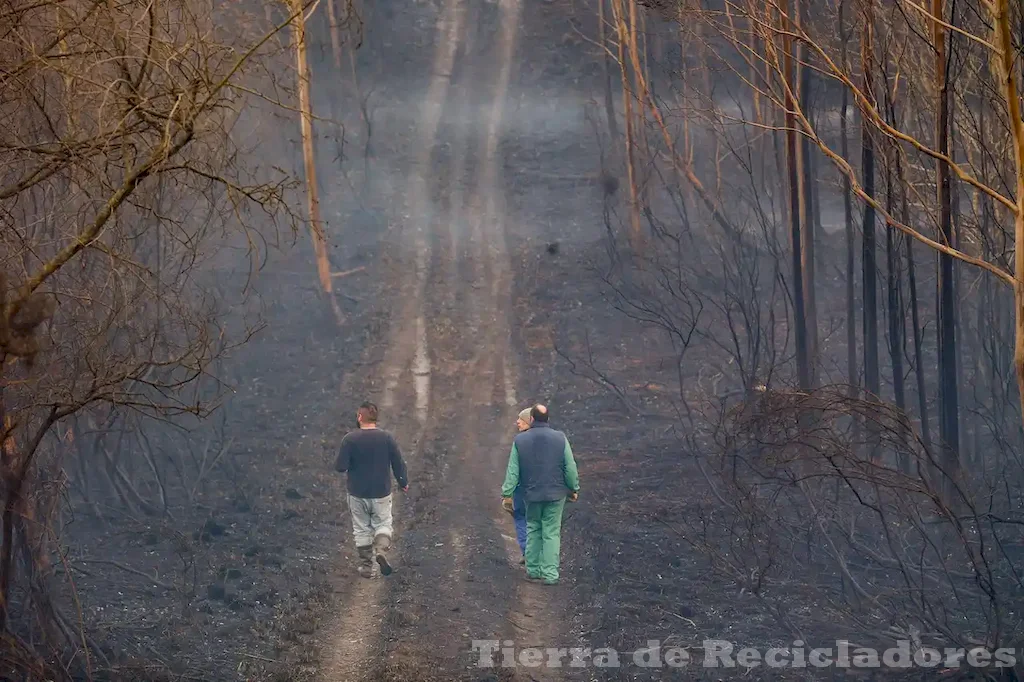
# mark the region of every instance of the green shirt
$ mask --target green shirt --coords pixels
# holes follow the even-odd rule
[[[502,488],[502,497],[511,497],[519,483],[519,460],[517,448],[513,443],[510,455],[505,478]],[[570,445],[566,438],[564,449],[564,455],[563,468],[565,484],[572,492],[578,492],[580,487],[577,468]]]

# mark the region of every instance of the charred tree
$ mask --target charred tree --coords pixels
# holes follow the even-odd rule
[[[997,62],[1000,79],[1008,112],[1009,124],[1013,146],[1016,187],[1014,219],[1014,243],[1015,247],[1013,276],[1014,280],[1015,343],[1013,356],[1018,385],[1018,398],[1021,403],[1022,416],[1024,416],[1024,123],[1021,119],[1021,109],[1015,64],[1015,49],[1011,32],[1011,16],[1009,0],[995,0],[990,6],[993,21],[996,45],[999,51]]]
[[[783,32],[784,86],[786,94],[785,132],[786,140],[786,160],[789,200],[790,242],[792,257],[791,265],[797,371],[799,387],[806,389],[811,386],[804,279],[802,247],[803,243],[801,219],[805,213],[801,195],[800,163],[797,136],[797,123],[795,114],[796,100],[793,93],[796,89],[792,32],[787,30]],[[783,23],[789,25],[792,19],[788,0],[782,0]]]
[[[920,416],[922,440],[926,449],[931,450],[932,445],[924,363],[922,332],[917,286],[916,267],[912,239],[905,239],[905,254],[911,327],[919,416]],[[901,220],[907,225],[910,218],[909,204],[905,190],[907,183],[904,166],[901,159],[897,157],[897,173],[901,186],[904,190],[901,195]]]
[[[856,313],[856,264],[855,231],[853,211],[853,194],[850,180],[844,173],[842,177],[843,190],[845,238],[845,291],[846,313],[847,369],[849,387],[848,394],[852,399],[858,395],[859,376],[857,356]],[[840,134],[841,155],[845,159],[850,158],[849,145],[849,89],[843,88],[841,97]],[[847,49],[849,36],[846,32],[844,17],[845,3],[841,3],[839,15],[843,65],[847,65]]]
[[[630,234],[631,241],[636,245],[639,240],[641,230],[640,219],[640,203],[638,193],[638,183],[635,160],[636,133],[634,123],[633,105],[634,89],[631,83],[628,59],[632,54],[626,55],[632,46],[631,35],[635,35],[635,26],[636,10],[635,3],[630,3],[630,18],[627,22],[623,0],[611,0],[618,37],[618,53],[622,84],[625,139],[624,138],[627,179],[629,186]],[[634,59],[633,64],[634,77],[639,66]]]
[[[816,184],[813,179],[812,150],[809,138],[801,134],[798,149],[800,219],[798,227],[800,242],[800,266],[804,304],[807,365],[807,387],[813,387],[816,383],[818,360],[817,313],[815,286],[815,221],[814,196]],[[811,103],[812,69],[807,63],[808,51],[801,40],[798,47],[799,93],[800,108],[808,118],[812,118]],[[796,0],[798,7],[796,13],[801,27],[807,23],[806,0]]]
[[[906,412],[905,383],[903,363],[904,341],[904,320],[902,299],[901,262],[901,248],[902,237],[893,226],[887,224],[886,235],[887,282],[887,309],[889,345],[894,396],[894,402],[901,412]],[[887,169],[889,213],[893,213],[893,193],[894,189],[891,172]],[[909,461],[903,458],[899,464],[904,472],[909,473]]]
[[[959,419],[955,322],[955,303],[953,259],[947,252],[938,255],[938,325],[939,411],[939,439],[943,454],[943,466],[948,476],[953,476],[959,467]],[[944,0],[932,0],[933,26],[933,42],[935,50],[934,74],[937,96],[936,147],[940,155],[948,157],[950,147],[949,122],[948,58],[946,47],[946,29],[940,22],[945,15]],[[937,201],[939,209],[940,243],[953,246],[953,236],[950,171],[947,161],[936,160]]]
[[[894,401],[900,412],[906,413],[905,379],[903,362],[905,327],[902,287],[902,236],[891,221],[886,221],[886,253],[888,346],[892,376]],[[901,151],[898,144],[890,140],[885,167],[886,193],[886,211],[888,216],[896,216],[896,199],[898,193],[902,200],[902,206],[906,206],[906,188],[902,183]],[[899,123],[896,104],[898,81],[893,83],[890,74],[890,63],[887,57],[884,63],[884,96],[889,124],[895,126]],[[905,473],[910,473],[910,460],[900,456],[899,467]]]
[[[614,103],[611,61],[607,37],[607,21],[605,11],[606,0],[598,0],[599,41],[602,54],[601,58],[602,70],[602,75],[604,83],[604,106],[610,138],[610,143],[612,150],[618,142],[619,136]]]
[[[863,331],[865,388],[872,397],[880,394],[880,381],[878,347],[876,236],[876,213],[873,202],[868,202],[864,208],[862,243]],[[864,18],[861,41],[863,90],[870,106],[874,106],[873,72],[874,68],[873,50],[873,0],[865,0],[863,4]],[[875,196],[875,147],[871,126],[867,116],[862,116],[861,130],[863,191],[872,200]]]

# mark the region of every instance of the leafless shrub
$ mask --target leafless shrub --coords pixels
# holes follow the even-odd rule
[[[1019,502],[1017,495],[1004,491],[998,480],[951,478],[918,438],[903,414],[890,405],[849,398],[845,387],[829,386],[810,392],[761,390],[737,405],[720,410],[697,463],[709,492],[681,532],[744,590],[759,597],[795,635],[807,639],[833,628],[838,636],[874,641],[897,637],[928,645],[999,648],[1020,640],[1020,576]],[[857,442],[851,423],[870,422],[886,458],[872,458],[865,443]],[[895,460],[904,459],[911,464],[901,471]],[[956,492],[952,500],[944,492],[947,486]]]

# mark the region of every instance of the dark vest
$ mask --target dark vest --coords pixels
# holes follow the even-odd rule
[[[565,483],[564,466],[564,454],[566,438],[562,432],[553,429],[546,423],[534,423],[530,429],[517,435],[513,441],[517,450],[520,472],[520,485],[526,502],[547,502],[562,499],[570,492]]]

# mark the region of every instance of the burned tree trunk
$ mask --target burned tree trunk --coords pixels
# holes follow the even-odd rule
[[[818,359],[817,312],[815,285],[815,220],[814,199],[815,187],[812,168],[812,147],[808,136],[801,136],[798,149],[799,187],[801,214],[799,224],[802,289],[804,302],[807,367],[807,387],[813,387],[816,383]],[[799,48],[799,106],[809,120],[812,116],[810,99],[812,79],[812,69],[807,65],[808,51],[801,42]],[[798,0],[796,15],[801,26],[806,23],[806,10],[807,0]]]
[[[1014,241],[1015,245],[1014,268],[1014,289],[1015,327],[1014,364],[1017,376],[1019,399],[1021,403],[1022,416],[1024,416],[1024,124],[1021,120],[1021,109],[1015,69],[1015,51],[1010,28],[1011,17],[1009,0],[995,0],[990,6],[993,18],[996,45],[999,49],[998,64],[1000,79],[1007,108],[1013,146],[1016,177],[1016,203],[1014,219]]]
[[[955,322],[955,303],[953,257],[941,252],[938,257],[938,327],[939,407],[939,430],[940,446],[943,450],[943,467],[947,476],[954,476],[959,466],[959,419]],[[944,0],[932,0],[933,24],[933,41],[935,49],[935,82],[938,95],[936,126],[936,147],[940,155],[949,156],[949,99],[947,71],[948,65],[945,37],[946,29],[940,22],[944,15]],[[953,241],[950,171],[946,160],[936,160],[937,199],[940,213],[940,242],[952,246]]]
[[[808,343],[802,248],[803,244],[801,219],[804,213],[800,190],[801,184],[799,166],[796,117],[794,113],[796,104],[793,94],[796,87],[794,67],[793,42],[789,31],[784,31],[783,43],[784,73],[786,97],[785,131],[786,139],[786,158],[790,213],[790,237],[792,257],[792,278],[797,374],[800,387],[806,389],[811,387],[811,374],[808,351]],[[788,24],[791,20],[788,0],[782,3],[783,21]]]
[[[632,100],[634,92],[630,82],[627,54],[627,48],[631,46],[631,26],[627,21],[622,0],[612,0],[613,13],[618,35],[618,52],[623,92],[624,127],[625,133],[624,146],[627,177],[629,189],[631,239],[635,246],[640,237],[640,211],[635,163],[635,136]],[[629,3],[632,9],[631,20],[635,22],[635,3]],[[634,63],[634,70],[640,66]]]
[[[904,319],[903,315],[900,248],[901,236],[894,227],[887,225],[886,234],[888,329],[889,333],[889,352],[891,361],[894,401],[900,411],[906,413],[905,383],[903,363],[904,341]],[[905,459],[900,462],[901,470],[909,474],[909,461]],[[887,200],[891,207],[893,202],[891,195]],[[892,183],[890,174],[890,194],[892,193]],[[893,213],[890,207],[889,213]]]
[[[895,403],[901,413],[907,414],[903,357],[905,329],[902,288],[901,245],[903,236],[888,218],[886,224],[887,301],[888,345]],[[899,146],[890,141],[885,167],[886,191],[886,211],[888,216],[895,216],[897,192],[906,207],[906,187],[901,184],[902,178]],[[896,102],[896,85],[889,87],[890,80],[889,73],[890,62],[887,57],[884,65],[886,114],[890,125],[895,126],[899,123]],[[910,460],[905,456],[901,456],[898,463],[903,473],[910,473]]]
[[[301,0],[294,0],[292,7],[296,14],[293,26],[296,56],[303,156],[307,193],[307,209],[320,283],[324,291],[329,294],[332,290],[332,284],[327,254],[326,241],[320,211],[315,162],[310,91],[310,73],[308,64],[305,31],[305,16]]]
[[[913,239],[905,240],[908,287],[910,300],[916,382],[921,423],[922,439],[926,449],[931,450],[932,446],[923,360],[922,337],[922,332],[919,314],[919,308],[914,257],[912,247]],[[909,210],[904,196],[902,209],[904,225],[909,219]]]
[[[845,280],[847,363],[847,372],[849,385],[848,396],[855,399],[858,393],[859,377],[857,357],[856,310],[855,286],[856,269],[855,230],[853,212],[853,194],[850,179],[843,173],[843,191],[846,257]],[[849,89],[843,88],[841,101],[840,134],[841,154],[844,159],[850,158],[849,149],[848,113],[849,107]],[[841,4],[839,17],[842,46],[842,61],[846,66],[848,36],[845,31],[844,12],[845,4]]]
[[[611,148],[615,150],[615,145],[618,144],[619,136],[614,104],[611,67],[611,58],[607,38],[607,20],[605,14],[605,5],[607,0],[598,0],[599,20],[599,40],[602,53],[601,57],[602,73],[604,84],[604,103],[607,122],[609,131]]]
[[[865,386],[870,395],[877,396],[880,392],[880,383],[878,345],[876,262],[875,209],[871,203],[867,203],[864,210],[862,247],[863,325]],[[863,90],[866,97],[873,106],[873,91],[873,13],[872,0],[865,0],[864,5],[864,22],[861,47],[862,52]],[[862,158],[863,190],[868,197],[875,198],[875,152],[873,135],[867,117],[862,117]]]

